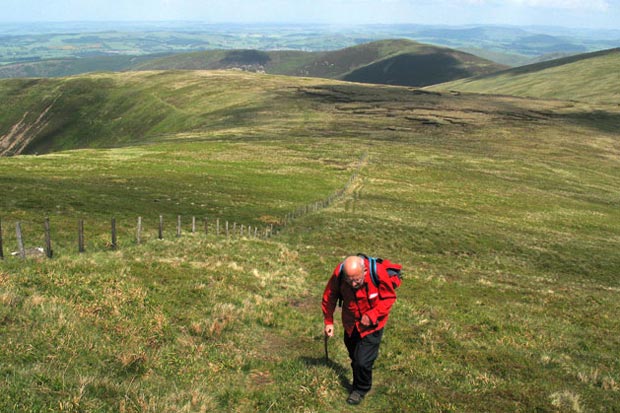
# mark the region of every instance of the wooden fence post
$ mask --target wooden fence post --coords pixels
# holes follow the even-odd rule
[[[161,214],[159,217],[159,224],[158,239],[162,240],[163,238],[163,217]]]
[[[81,253],[85,252],[84,241],[84,220],[80,219],[79,221],[78,219],[78,252]]]
[[[3,260],[4,258],[3,246],[2,235],[2,221],[0,218],[0,260]]]
[[[181,235],[181,215],[178,215],[177,218],[177,235],[175,236],[180,237]]]
[[[114,218],[112,218],[111,223],[111,248],[112,250],[116,250],[117,246],[117,242],[116,223],[116,219]]]
[[[225,224],[226,230],[226,236],[228,239],[229,235],[229,224],[227,220],[226,222],[226,226]]]
[[[195,233],[196,231],[196,220],[195,216],[192,216],[192,233]]]
[[[137,227],[136,238],[136,242],[139,246],[141,244],[141,240],[142,224],[142,218],[140,215],[138,218]]]
[[[220,233],[220,221],[218,217],[216,220],[216,236],[219,237]]]
[[[16,237],[17,239],[20,256],[22,259],[26,259],[26,255],[23,241],[22,236],[21,223],[17,221],[16,226]]]
[[[52,258],[53,254],[53,252],[51,246],[51,233],[49,217],[46,217],[44,222],[45,234],[45,250],[47,258]]]

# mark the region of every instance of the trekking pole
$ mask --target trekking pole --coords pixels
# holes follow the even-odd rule
[[[327,363],[329,362],[328,351],[328,338],[329,338],[327,334],[324,334],[324,342],[325,358],[325,362]]]

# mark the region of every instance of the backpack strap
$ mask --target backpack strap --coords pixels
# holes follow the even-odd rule
[[[383,260],[372,257],[366,255],[362,253],[358,253],[357,255],[367,260],[368,260],[369,266],[369,271],[371,279],[375,287],[379,287],[379,277],[377,271],[377,262],[381,263],[382,261]]]
[[[338,307],[342,307],[343,303],[343,298],[341,289],[342,289],[343,269],[344,263],[343,261],[340,265],[337,276],[339,285],[339,293],[337,303]]]

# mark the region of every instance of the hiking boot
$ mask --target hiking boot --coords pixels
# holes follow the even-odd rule
[[[348,404],[355,405],[360,404],[364,397],[364,395],[363,395],[358,392],[354,390],[350,394],[346,400]]]

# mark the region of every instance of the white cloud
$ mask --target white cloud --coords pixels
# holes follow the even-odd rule
[[[583,10],[606,11],[610,8],[610,0],[503,0],[461,0],[456,3],[461,3],[484,6],[484,5],[505,6],[513,5],[538,8],[540,8],[574,10]],[[453,1],[447,0],[448,4]]]
[[[521,5],[536,7],[568,9],[577,10],[575,9],[595,10],[604,11],[609,9],[610,5],[608,1],[604,0],[531,0],[509,0],[512,2]]]

